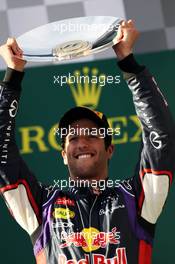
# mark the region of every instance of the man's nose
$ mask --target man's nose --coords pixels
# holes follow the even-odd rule
[[[78,144],[79,148],[87,148],[89,145],[89,137],[87,136],[79,136]]]

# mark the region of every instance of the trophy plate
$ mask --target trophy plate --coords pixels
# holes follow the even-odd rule
[[[115,44],[117,44],[116,35],[117,37],[118,28],[122,20],[118,18],[109,16],[91,16],[89,17],[84,17],[67,19],[50,23],[36,28],[32,30],[25,33],[17,38],[17,42],[23,51],[23,59],[28,61],[37,62],[44,62],[42,61],[55,62],[64,61],[78,58],[94,54],[105,50],[111,47]]]

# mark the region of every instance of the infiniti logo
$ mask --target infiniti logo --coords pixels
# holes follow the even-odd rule
[[[14,99],[10,106],[9,113],[11,117],[15,117],[18,109],[18,102],[15,100]]]
[[[160,137],[157,132],[153,131],[150,133],[150,141],[153,147],[157,149],[160,149],[162,147],[162,143],[160,139]]]

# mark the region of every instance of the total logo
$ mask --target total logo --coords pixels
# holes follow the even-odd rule
[[[114,244],[116,245],[120,243],[120,232],[117,232],[117,228],[115,227],[113,228],[111,232],[101,232],[97,229],[92,227],[88,228],[84,228],[81,232],[74,232],[65,236],[64,239],[65,242],[59,245],[60,248],[63,248],[70,247],[72,244],[77,247],[82,247],[82,249],[86,252],[91,252],[99,249],[100,248],[107,248],[105,247],[109,244]]]
[[[75,212],[74,212],[67,208],[55,208],[53,213],[53,217],[56,219],[67,219],[74,218],[75,216]]]
[[[92,263],[95,264],[127,264],[126,248],[119,248],[117,249],[116,250],[116,256],[115,256],[112,258],[108,258],[108,259],[104,256],[100,254],[93,254],[92,257]],[[91,262],[89,256],[90,255],[85,255],[85,258],[78,261],[74,260],[76,259],[67,260],[66,256],[64,254],[60,254],[58,258],[58,263],[61,264],[90,264]]]

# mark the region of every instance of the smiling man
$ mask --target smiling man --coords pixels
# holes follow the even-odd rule
[[[111,142],[112,136],[107,119],[104,114],[84,107],[75,107],[64,114],[59,123],[59,128],[67,132],[62,135],[62,156],[65,164],[68,168],[71,180],[77,182],[74,186],[64,190],[58,188],[48,193],[47,189],[41,185],[22,159],[15,141],[15,121],[21,89],[21,81],[24,75],[23,71],[25,63],[20,57],[22,52],[14,39],[9,39],[6,44],[0,47],[0,54],[4,59],[8,68],[0,87],[0,190],[5,201],[14,218],[29,235],[32,241],[37,264],[127,264],[150,264],[156,224],[157,220],[163,209],[173,177],[175,149],[175,137],[174,124],[169,111],[167,102],[161,93],[155,81],[146,68],[137,63],[132,53],[133,46],[136,41],[138,34],[133,22],[129,20],[122,23],[119,29],[118,38],[120,42],[113,48],[119,60],[118,64],[123,72],[129,88],[131,90],[136,111],[142,127],[143,147],[134,177],[121,182],[115,186],[108,185],[108,167],[114,148]],[[85,179],[86,183],[82,188],[76,184]],[[105,187],[101,188],[99,184],[101,180],[105,181]],[[96,181],[97,185],[94,189],[92,181]],[[102,128],[105,133],[101,134]]]
[[[102,113],[102,119],[100,118],[99,113],[91,110],[85,107],[76,107],[66,112],[60,121],[59,125],[60,129],[67,129],[68,133],[66,137],[62,137],[62,145],[63,149],[62,154],[64,160],[64,164],[69,166],[68,167],[71,179],[76,180],[80,179],[97,180],[103,180],[107,178],[108,172],[108,161],[112,156],[113,151],[114,147],[111,143],[112,138],[111,133],[108,132],[109,125],[105,116]],[[103,135],[99,132],[101,128],[105,129]],[[69,133],[68,127],[73,130],[74,133]]]

